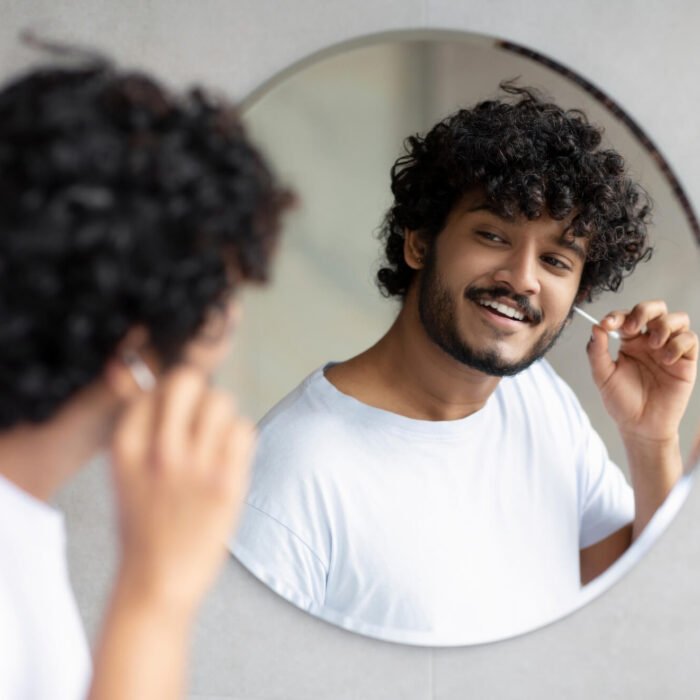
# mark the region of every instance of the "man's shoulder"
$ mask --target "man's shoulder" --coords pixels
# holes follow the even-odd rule
[[[281,431],[295,430],[302,425],[307,430],[313,431],[336,422],[335,416],[340,413],[341,408],[333,394],[335,390],[329,383],[323,373],[323,368],[319,368],[306,377],[297,387],[290,392],[271,408],[260,421],[258,427],[261,435],[269,434]]]
[[[361,423],[353,418],[352,401],[345,401],[350,397],[336,396],[337,391],[323,375],[323,370],[319,369],[313,373],[269,411],[259,424],[258,443],[254,461],[252,482],[247,502],[268,513],[278,513],[281,503],[300,500],[310,503],[328,491],[328,485],[348,473],[354,463],[351,456],[364,441],[357,438],[357,431],[362,429]]]
[[[351,439],[356,426],[349,397],[343,396],[327,381],[321,368],[312,373],[268,412],[259,423],[258,461],[275,461],[279,458],[288,463],[301,457],[307,464],[332,450],[342,449],[343,444]]]

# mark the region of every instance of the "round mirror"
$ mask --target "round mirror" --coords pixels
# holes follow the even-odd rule
[[[577,75],[525,49],[485,37],[433,33],[423,38],[393,38],[334,51],[288,72],[250,98],[245,111],[253,135],[299,195],[300,205],[287,227],[272,288],[248,294],[238,346],[219,378],[235,389],[245,410],[259,420],[275,406],[272,418],[265,418],[250,500],[231,550],[262,582],[293,603],[330,622],[367,635],[398,642],[441,646],[488,642],[519,634],[562,617],[605,589],[614,578],[608,568],[629,543],[590,574],[586,555],[629,525],[634,517],[634,498],[626,448],[592,378],[587,351],[592,323],[572,313],[557,343],[533,369],[492,382],[502,388],[531,378],[526,400],[517,392],[491,393],[483,409],[448,420],[421,417],[352,391],[352,381],[332,381],[328,369],[364,352],[384,337],[402,310],[402,300],[384,298],[375,281],[385,250],[377,235],[392,203],[390,172],[410,135],[425,134],[444,117],[488,99],[515,101],[498,88],[504,80],[535,89],[564,110],[579,109],[603,134],[602,147],[623,155],[629,177],[643,186],[654,202],[649,233],[654,252],[650,261],[639,264],[620,289],[579,305],[594,319],[656,298],[698,320],[697,221],[669,165],[629,114]],[[302,391],[317,391],[323,423],[313,428],[307,416],[296,411]],[[680,429],[682,454],[687,454],[700,413],[700,404],[692,399]],[[489,229],[488,245],[523,249],[509,220],[504,237]],[[561,264],[538,252],[550,275],[561,273]],[[364,428],[348,435],[341,431],[354,419]],[[613,359],[621,344],[609,339]],[[512,309],[493,308],[489,313],[511,314]]]

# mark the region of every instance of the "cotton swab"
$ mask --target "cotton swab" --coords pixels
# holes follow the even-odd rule
[[[577,306],[574,306],[573,309],[575,311],[594,325],[600,325],[599,321],[589,314]],[[606,332],[612,337],[619,340],[621,335],[616,331],[612,330]]]
[[[149,367],[137,353],[132,351],[127,351],[123,353],[123,359],[130,371],[135,382],[142,391],[149,392],[155,388],[157,381],[155,376]]]

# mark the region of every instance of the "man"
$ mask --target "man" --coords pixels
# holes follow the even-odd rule
[[[378,343],[353,359],[319,369],[262,420],[259,450],[244,518],[231,550],[262,580],[297,605],[351,629],[392,640],[424,644],[483,642],[523,631],[553,619],[576,606],[581,586],[613,563],[639,533],[682,473],[677,433],[695,378],[697,341],[684,314],[670,314],[661,301],[610,314],[593,332],[588,350],[593,376],[626,444],[634,492],[609,457],[572,393],[542,358],[571,318],[573,305],[591,299],[599,290],[617,290],[624,275],[649,256],[647,241],[648,198],[627,176],[620,154],[600,148],[601,135],[579,111],[566,112],[528,90],[504,86],[515,99],[487,101],[448,117],[423,137],[413,136],[391,172],[394,201],[383,227],[386,260],[377,277],[384,294],[402,299],[401,309],[392,327]],[[607,330],[623,335],[618,361],[609,356]]]
[[[254,440],[249,422],[237,416],[228,397],[208,385],[207,377],[223,356],[238,310],[234,295],[244,282],[265,281],[282,211],[290,200],[244,133],[234,109],[197,91],[174,96],[147,75],[120,71],[106,63],[82,60],[78,67],[54,66],[33,70],[0,90],[0,635],[0,697],[73,699],[90,698],[170,698],[182,696],[189,633],[198,604],[223,560],[225,538],[236,518]],[[110,449],[120,525],[121,560],[97,651],[92,682],[88,649],[68,580],[62,515],[47,502],[92,456]]]

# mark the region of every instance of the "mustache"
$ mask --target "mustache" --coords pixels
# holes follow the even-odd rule
[[[519,311],[533,324],[539,324],[543,319],[543,315],[542,311],[533,307],[530,302],[527,296],[515,293],[511,290],[505,287],[495,287],[487,288],[471,287],[465,292],[465,296],[472,301],[478,302],[484,299],[491,299],[497,301],[500,299],[508,299],[517,304]]]

